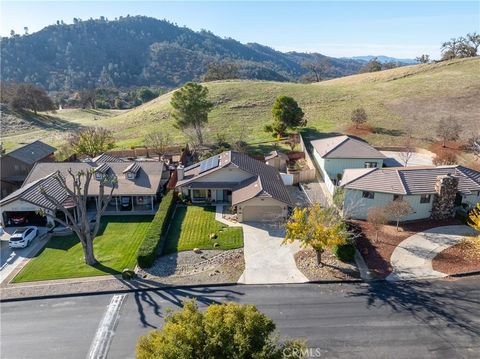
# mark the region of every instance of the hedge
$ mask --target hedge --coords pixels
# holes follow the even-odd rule
[[[354,260],[355,252],[355,246],[351,243],[346,243],[348,244],[341,245],[337,245],[333,246],[332,251],[336,258],[344,262],[351,262]]]
[[[155,260],[157,251],[161,243],[161,239],[163,238],[173,211],[174,205],[174,191],[168,191],[163,198],[159,206],[159,208],[146,233],[143,241],[141,244],[137,253],[137,263],[142,268],[148,268],[152,266]]]

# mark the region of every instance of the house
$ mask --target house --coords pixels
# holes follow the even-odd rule
[[[69,195],[53,176],[58,170],[65,178],[68,186],[72,189],[72,179],[69,173],[69,169],[74,173],[81,171],[95,171],[89,186],[89,195],[87,203],[87,210],[95,212],[96,204],[99,194],[99,187],[98,182],[104,175],[113,176],[117,179],[112,199],[109,204],[106,211],[107,214],[120,214],[125,215],[143,213],[154,213],[156,204],[160,199],[164,184],[168,181],[169,173],[163,162],[99,162],[89,161],[85,162],[63,162],[37,163],[31,170],[22,187],[0,201],[0,210],[2,225],[23,224],[27,223],[42,226],[48,222],[53,223],[52,219],[39,214],[39,210],[46,207],[50,214],[59,215],[51,201],[46,199],[41,191],[45,190],[47,194],[53,196],[56,201],[68,205]],[[73,215],[77,209],[72,207]],[[106,194],[110,190],[106,188]]]
[[[381,168],[383,165],[383,161],[386,157],[377,150],[365,142],[345,135],[320,139],[311,141],[312,149],[312,153],[317,166],[331,194],[335,193],[335,188],[342,178],[343,174],[346,169],[363,168]]]
[[[480,200],[480,172],[461,166],[423,167],[372,168],[358,169],[346,169],[340,186],[344,189],[344,216],[359,219],[367,219],[369,209],[373,207],[384,207],[392,201],[401,199],[409,203],[413,210],[411,214],[403,218],[404,221],[433,218],[434,219],[444,219],[453,217],[457,209],[468,210],[477,204]]]
[[[193,203],[221,203],[234,207],[239,221],[272,221],[287,218],[288,210],[292,203],[289,193],[281,178],[277,169],[262,162],[254,159],[245,154],[232,151],[227,151],[185,168],[178,166],[178,180],[176,190],[189,197]]]
[[[265,156],[264,160],[266,164],[273,167],[277,169],[281,172],[286,172],[287,166],[287,162],[289,161],[289,157],[285,154],[281,152],[277,151],[271,151],[270,153]]]
[[[3,198],[17,189],[20,188],[25,179],[35,163],[40,162],[53,161],[55,148],[40,141],[36,141],[23,146],[1,156],[0,158],[1,176],[0,174],[1,198]]]

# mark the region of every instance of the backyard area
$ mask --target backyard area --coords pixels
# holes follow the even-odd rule
[[[215,207],[187,206],[177,206],[175,213],[169,229],[163,253],[166,254],[196,249],[233,249],[243,247],[243,235],[242,228],[236,227],[237,228],[229,227],[215,220]],[[209,236],[213,233],[217,236],[213,239]]]
[[[82,246],[77,236],[73,234],[66,236],[53,236],[46,245],[20,272],[14,279],[14,283],[23,282],[84,277],[97,276],[109,274],[119,274],[125,268],[133,269],[136,264],[136,254],[153,216],[104,216],[102,220],[102,225],[98,235],[94,241],[94,252],[99,263],[95,266],[89,266],[85,264]]]

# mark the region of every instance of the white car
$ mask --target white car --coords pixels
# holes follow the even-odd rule
[[[14,233],[10,236],[9,243],[9,248],[24,248],[28,246],[34,239],[38,233],[38,228],[34,226],[25,227],[16,229]]]

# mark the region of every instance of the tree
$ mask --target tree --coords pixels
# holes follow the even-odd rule
[[[101,127],[88,127],[74,133],[71,133],[68,139],[69,144],[74,152],[79,155],[94,157],[113,148],[115,143],[112,131],[106,129]]]
[[[62,212],[67,220],[61,219],[54,215],[50,214],[48,206],[44,204],[39,205],[43,210],[43,214],[50,217],[60,224],[72,230],[78,237],[82,245],[85,263],[92,266],[98,263],[94,254],[93,241],[98,233],[101,223],[101,218],[107,207],[112,197],[116,184],[116,178],[108,175],[103,176],[99,181],[99,189],[96,204],[95,220],[92,224],[87,208],[87,201],[89,198],[90,183],[94,172],[93,170],[74,172],[70,169],[68,172],[71,179],[67,185],[67,180],[58,170],[53,176],[53,178],[59,186],[66,194],[67,200],[60,202],[52,195],[49,187],[41,187],[40,192],[47,201],[50,204],[58,211]],[[75,208],[77,216],[75,217],[69,209]],[[108,195],[105,194],[105,186],[110,187]]]
[[[284,357],[284,353],[293,353],[288,358],[302,358],[304,347],[302,342],[288,340],[280,344],[274,335],[275,323],[265,315],[257,310],[255,306],[232,303],[216,304],[209,305],[205,311],[201,312],[194,301],[185,302],[182,310],[167,315],[162,330],[155,330],[139,338],[136,348],[136,358],[141,359],[187,359],[194,358],[198,359],[221,358],[249,358],[280,359]]]
[[[372,59],[360,70],[360,73],[364,73],[381,71],[382,69],[382,64],[376,57]]]
[[[147,147],[153,150],[153,152],[157,154],[160,161],[165,153],[166,149],[171,146],[172,142],[171,138],[168,132],[157,131],[157,132],[150,133],[145,136],[145,143]]]
[[[468,221],[468,225],[474,229],[480,232],[480,202],[476,204],[476,206],[469,212]]]
[[[296,130],[297,128],[306,126],[307,121],[304,117],[304,113],[297,103],[292,97],[284,96],[278,96],[272,108],[272,113],[274,120],[273,124],[265,126],[265,132],[272,132],[275,137],[285,135],[287,130]]]
[[[238,71],[239,69],[237,65],[231,62],[212,62],[208,64],[207,71],[204,76],[204,80],[205,82],[221,80],[234,79],[238,79]]]
[[[199,145],[203,145],[204,141],[203,136],[203,128],[208,121],[208,114],[215,105],[207,99],[208,93],[208,88],[193,82],[189,82],[180,89],[174,92],[170,103],[174,110],[172,115],[176,121],[176,127],[184,131],[187,129],[193,129]]]
[[[441,119],[438,124],[436,131],[437,136],[441,139],[443,148],[445,148],[447,141],[455,141],[459,139],[462,130],[462,126],[458,122],[452,115],[447,118]]]
[[[355,128],[358,128],[359,126],[360,125],[366,123],[368,119],[368,117],[365,110],[361,107],[360,107],[353,110],[351,116],[351,121],[355,124]]]
[[[385,207],[385,211],[387,215],[387,217],[391,219],[396,221],[396,228],[398,232],[399,224],[400,220],[404,217],[414,212],[412,207],[411,207],[409,203],[403,200],[395,200],[391,202]]]
[[[377,242],[378,238],[378,234],[384,224],[385,225],[388,221],[388,219],[385,212],[385,208],[381,207],[372,207],[368,210],[367,219],[367,220],[375,230],[375,239]]]
[[[286,231],[285,238],[281,244],[292,243],[298,239],[302,247],[312,247],[315,251],[317,255],[317,265],[322,266],[321,256],[325,249],[330,248],[336,245],[346,244],[349,238],[349,234],[345,224],[333,208],[322,209],[320,204],[316,203],[309,207],[303,208],[295,208],[285,227]]]
[[[411,134],[410,130],[409,133],[406,138],[401,152],[400,152],[399,156],[402,161],[404,166],[407,167],[410,160],[415,152],[415,148]]]
[[[480,159],[480,133],[478,134],[473,136],[469,138],[467,142],[466,149],[471,152],[474,156],[476,160]]]
[[[423,64],[428,64],[430,61],[430,56],[427,54],[423,54],[415,58],[416,61]]]
[[[437,153],[435,157],[433,158],[432,163],[436,166],[440,166],[453,165],[457,164],[457,156],[454,151],[444,150],[438,153]]]
[[[44,111],[55,110],[56,108],[52,100],[43,89],[33,84],[29,83],[22,83],[15,86],[14,85],[13,94],[10,99],[10,105],[13,109],[20,110],[28,109],[29,110],[33,110],[36,115],[38,111]]]
[[[83,109],[85,109],[89,104],[92,109],[96,109],[96,90],[94,89],[84,89],[78,93],[79,100],[81,104]]]
[[[325,58],[321,59],[322,58],[316,58],[318,59],[304,61],[301,65],[312,73],[316,82],[320,82],[323,78],[325,73],[328,71],[331,66],[330,62],[329,60]]]
[[[478,49],[480,46],[480,34],[477,34],[475,31],[474,33],[470,33],[466,35],[467,37],[467,39],[470,45],[474,50],[475,55],[473,56],[477,55],[478,51]]]
[[[442,60],[448,60],[456,58],[460,58],[471,57],[476,56],[478,48],[480,44],[480,36],[475,33],[471,34],[468,34],[466,39],[465,37],[453,38],[446,42],[442,43],[441,48],[442,56]]]

